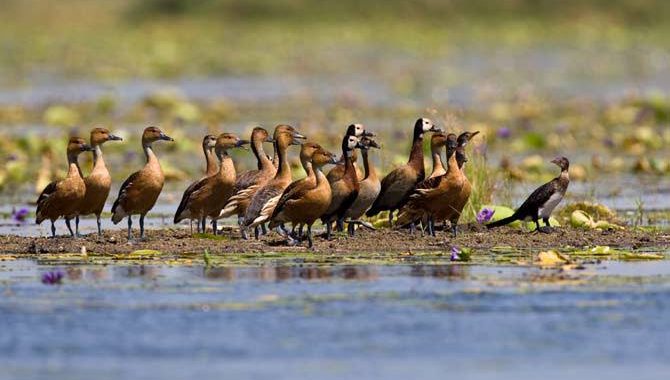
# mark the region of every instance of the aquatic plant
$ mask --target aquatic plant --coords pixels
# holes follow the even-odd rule
[[[476,218],[476,219],[479,224],[482,224],[490,221],[493,216],[495,212],[496,211],[490,208],[484,207],[477,213]]]
[[[454,246],[452,246],[451,249],[451,255],[450,260],[453,261],[460,261],[460,257],[459,255],[461,252],[458,247]]]
[[[45,273],[42,274],[41,278],[41,282],[46,285],[58,285],[62,283],[62,280],[64,276],[63,272],[59,270],[55,270],[57,271],[49,271]]]
[[[23,207],[16,210],[15,208],[12,212],[12,220],[13,220],[17,223],[21,224],[25,224],[27,220],[27,217],[29,213],[28,209],[24,207]]]

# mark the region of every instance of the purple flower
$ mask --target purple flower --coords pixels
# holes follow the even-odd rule
[[[28,215],[29,211],[27,208],[21,208],[17,210],[15,208],[12,212],[12,218],[15,222],[20,223],[22,224],[26,222],[26,219]]]
[[[497,130],[497,137],[501,138],[502,139],[507,139],[511,137],[511,132],[510,128],[506,127],[502,127]]]
[[[64,276],[63,272],[62,272],[58,270],[56,271],[50,271],[43,274],[42,275],[41,280],[43,284],[48,285],[54,285],[61,284],[62,280]]]
[[[490,221],[493,216],[495,212],[495,210],[488,208],[484,208],[476,215],[476,219],[479,224],[482,224]]]
[[[453,261],[459,261],[460,259],[459,255],[461,252],[458,247],[454,246],[452,246],[451,251],[451,255],[450,260]]]

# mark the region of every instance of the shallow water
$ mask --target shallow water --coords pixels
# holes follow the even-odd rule
[[[138,266],[45,266],[29,260],[0,262],[0,321],[4,329],[0,337],[0,378],[40,379],[57,377],[73,379],[150,378],[179,379],[199,376],[267,379],[406,378],[443,378],[446,373],[474,378],[560,378],[569,377],[663,379],[670,369],[670,331],[665,313],[670,307],[670,262],[636,263],[605,262],[567,273],[528,267],[447,265],[379,266],[336,266],[316,267],[296,265],[205,269],[201,267]],[[40,284],[40,273],[57,269],[65,272],[64,285],[50,286]]]

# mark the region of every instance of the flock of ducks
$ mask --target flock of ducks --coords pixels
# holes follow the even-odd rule
[[[412,145],[407,163],[394,169],[381,180],[369,159],[371,149],[381,149],[373,134],[360,124],[349,125],[343,137],[340,159],[317,143],[306,141],[306,137],[289,125],[277,125],[272,135],[260,126],[253,129],[250,140],[244,140],[231,133],[204,136],[202,147],[207,167],[205,176],[190,185],[185,191],[174,217],[174,224],[187,220],[196,222],[198,232],[206,232],[207,219],[211,219],[214,235],[218,232],[217,220],[236,216],[242,238],[247,239],[251,231],[256,238],[274,228],[292,246],[306,239],[309,247],[313,246],[312,226],[318,219],[326,226],[325,238],[330,239],[333,228],[342,232],[346,223],[348,236],[354,236],[357,226],[375,229],[363,216],[373,217],[383,211],[389,211],[389,225],[414,231],[417,224],[434,236],[437,222],[450,227],[452,234],[456,235],[459,218],[470,196],[472,187],[462,168],[466,162],[465,147],[478,132],[445,133],[426,118],[420,118],[414,123]],[[122,140],[103,128],[94,128],[90,135],[90,146],[80,137],[71,137],[66,148],[69,168],[66,178],[51,183],[43,190],[37,202],[36,223],[51,220],[51,233],[55,236],[55,221],[62,216],[72,237],[79,236],[79,216],[96,215],[98,234],[102,234],[100,216],[111,188],[111,179],[102,155],[102,145],[108,141]],[[112,206],[112,221],[115,225],[127,217],[128,240],[132,239],[132,215],[139,215],[140,239],[144,238],[144,218],[153,207],[163,187],[164,177],[159,161],[152,148],[153,142],[174,140],[156,127],[147,127],[143,133],[141,142],[147,162],[142,169],[132,174],[124,181]],[[527,218],[535,220],[539,231],[548,232],[548,217],[564,195],[569,181],[567,173],[568,161],[563,157],[552,161],[562,168],[561,175],[535,191],[513,216],[488,225],[492,227]],[[229,152],[250,145],[257,162],[257,169],[237,174]],[[292,145],[300,145],[300,161],[307,176],[293,182],[288,156]],[[78,163],[78,156],[85,151],[93,151],[94,162],[92,172],[84,178]],[[423,142],[425,133],[431,133],[432,172],[425,176]],[[274,148],[273,158],[264,151],[264,143],[272,143]],[[359,152],[363,162],[363,171],[357,164]],[[546,226],[540,229],[538,218],[543,218]],[[325,165],[336,165],[325,175]],[[446,150],[446,166],[442,158],[442,150]],[[71,219],[75,219],[75,231],[71,226]]]

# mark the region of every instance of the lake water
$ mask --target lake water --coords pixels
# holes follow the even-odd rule
[[[318,267],[295,265],[220,268],[152,266],[51,266],[31,260],[0,261],[0,378],[41,379],[65,378],[74,379],[162,378],[335,379],[349,378],[434,379],[456,376],[472,379],[497,378],[522,379],[553,378],[665,379],[670,370],[670,329],[667,312],[670,308],[670,261],[647,263],[607,262],[587,265],[585,270],[563,273],[531,267],[449,265],[379,266],[334,266]],[[63,285],[42,285],[39,275],[52,269],[65,272]]]

